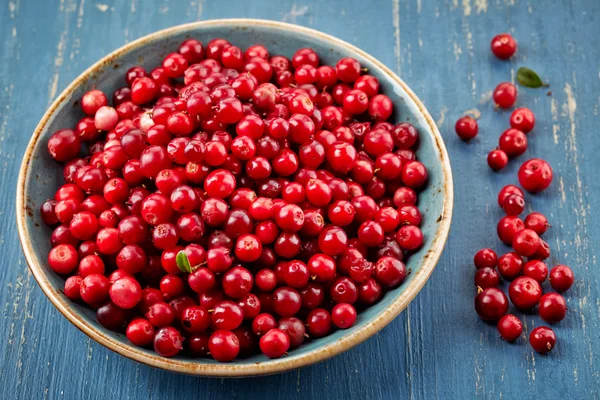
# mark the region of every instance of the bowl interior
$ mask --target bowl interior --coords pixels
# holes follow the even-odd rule
[[[94,86],[108,94],[125,85],[123,73],[133,65],[141,65],[149,70],[161,63],[161,58],[175,49],[182,40],[193,37],[207,43],[211,38],[222,37],[243,48],[256,43],[264,44],[273,56],[279,54],[291,57],[295,50],[304,47],[312,47],[317,51],[323,64],[333,65],[341,57],[353,56],[380,81],[382,92],[390,96],[395,105],[394,123],[408,121],[415,125],[421,134],[417,156],[427,166],[429,174],[429,184],[419,197],[419,207],[424,217],[422,228],[425,236],[425,244],[421,250],[409,258],[407,266],[412,272],[401,286],[388,292],[380,302],[359,314],[356,325],[348,330],[339,330],[327,337],[314,340],[298,349],[289,352],[288,360],[302,357],[308,353],[316,352],[332,343],[349,338],[386,312],[389,306],[401,296],[408,296],[405,306],[416,294],[431,272],[444,244],[447,228],[440,222],[445,221],[449,225],[448,216],[451,206],[451,183],[446,169],[447,157],[438,133],[426,111],[403,86],[400,82],[386,72],[368,56],[339,41],[332,41],[330,37],[311,30],[295,28],[278,23],[256,22],[211,21],[207,24],[193,24],[172,29],[161,34],[156,34],[105,61],[101,66],[90,73],[68,93],[63,93],[58,103],[51,108],[48,118],[40,125],[41,133],[38,140],[34,140],[32,154],[25,176],[24,197],[26,204],[24,233],[28,235],[33,253],[28,255],[31,266],[42,270],[37,273],[48,281],[66,310],[77,315],[101,334],[125,346],[130,346],[125,336],[105,329],[95,321],[95,313],[83,306],[70,302],[60,291],[64,284],[64,279],[52,272],[45,260],[50,249],[50,237],[52,230],[43,223],[38,212],[40,205],[47,199],[52,197],[57,187],[63,183],[61,168],[49,156],[46,149],[47,138],[55,131],[62,128],[72,128],[83,115],[77,103],[81,95]],[[275,363],[262,356],[254,356],[228,365],[242,365],[260,363]],[[189,359],[182,355],[174,359],[203,365],[216,363],[208,359]],[[153,351],[135,348],[151,357],[156,357]],[[425,260],[434,257],[433,263],[424,270]]]

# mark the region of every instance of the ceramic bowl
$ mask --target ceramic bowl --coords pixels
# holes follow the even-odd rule
[[[50,106],[34,132],[24,155],[17,187],[17,219],[20,239],[27,261],[36,280],[49,299],[68,320],[95,341],[124,356],[154,367],[182,373],[218,377],[248,376],[277,373],[318,362],[347,350],[372,336],[396,317],[414,298],[429,278],[443,250],[450,226],[453,202],[453,187],[449,159],[441,136],[428,111],[408,86],[387,67],[365,52],[341,40],[317,31],[294,25],[271,21],[243,19],[205,21],[178,26],[151,34],[121,47],[92,66],[71,83]],[[61,168],[47,153],[47,140],[54,131],[62,128],[73,127],[82,116],[77,103],[81,96],[94,85],[107,94],[124,85],[123,74],[131,66],[142,65],[148,70],[161,63],[161,58],[175,49],[182,40],[192,37],[206,43],[212,38],[223,37],[242,48],[258,43],[265,45],[272,54],[281,54],[291,58],[296,49],[309,46],[316,50],[324,64],[334,65],[340,57],[354,57],[380,81],[382,91],[392,99],[395,105],[395,122],[408,121],[415,125],[420,133],[420,144],[417,152],[418,158],[428,167],[429,179],[427,187],[419,196],[419,207],[424,216],[423,228],[425,243],[421,250],[409,258],[407,267],[412,271],[400,287],[387,292],[380,302],[359,314],[356,324],[350,329],[337,331],[326,337],[311,341],[280,359],[270,360],[261,355],[228,363],[220,363],[207,359],[191,359],[182,354],[172,358],[163,358],[152,351],[131,345],[124,335],[107,330],[97,322],[93,311],[66,298],[62,292],[65,280],[53,272],[47,264],[51,231],[40,219],[39,207],[47,199],[52,197],[57,187],[63,183]]]

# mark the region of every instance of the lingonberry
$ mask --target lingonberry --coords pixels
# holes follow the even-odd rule
[[[540,299],[538,312],[541,318],[545,321],[549,323],[556,323],[561,321],[566,315],[567,309],[566,302],[563,296],[557,293],[548,293],[543,295]]]
[[[497,226],[497,234],[501,241],[508,245],[512,245],[514,239],[516,235],[520,232],[525,229],[524,223],[521,219],[516,216],[506,216],[501,218]]]
[[[540,239],[536,232],[530,229],[523,229],[515,235],[512,242],[512,246],[516,253],[522,256],[529,257],[534,255],[538,248],[540,244]]]
[[[80,276],[75,275],[66,279],[63,291],[68,298],[72,300],[81,300],[80,289],[83,278]]]
[[[556,343],[556,336],[554,332],[550,327],[541,326],[536,328],[531,332],[529,340],[532,347],[536,352],[543,354],[550,352],[554,347]]]
[[[105,276],[98,274],[91,274],[84,278],[80,286],[80,295],[82,300],[89,305],[97,305],[107,298],[109,294],[109,280]]]
[[[130,309],[136,306],[141,299],[142,295],[142,288],[136,279],[132,277],[123,277],[115,282],[110,286],[109,293],[110,297],[114,304],[123,309]]]
[[[132,320],[127,327],[126,332],[127,339],[136,346],[145,347],[149,345],[153,342],[155,334],[155,330],[151,323],[147,320],[143,318],[137,318]]]
[[[359,303],[366,305],[371,305],[379,301],[383,294],[381,286],[375,279],[369,278],[368,280],[359,284]]]
[[[552,268],[550,272],[550,276],[549,280],[552,287],[554,289],[558,292],[563,292],[568,290],[572,285],[574,281],[574,275],[571,269],[567,266],[559,264]]]
[[[79,257],[77,251],[73,245],[67,244],[59,244],[50,251],[48,255],[48,262],[51,268],[56,272],[60,274],[68,274],[75,270],[79,263]]]
[[[498,58],[503,60],[508,59],[513,56],[517,49],[517,44],[514,38],[508,33],[502,33],[493,37],[490,45],[492,53]]]
[[[474,264],[477,269],[486,268],[495,268],[497,264],[498,260],[497,255],[495,251],[489,248],[483,248],[476,253],[474,257]]]
[[[172,327],[166,327],[159,329],[154,338],[154,350],[160,355],[166,357],[173,357],[182,350],[183,346],[183,341],[184,339],[181,334],[178,330]]]
[[[465,116],[458,119],[455,125],[455,130],[457,134],[462,140],[466,141],[470,140],[477,136],[478,130],[478,125],[476,120],[469,116]]]
[[[393,198],[393,202],[396,207],[400,207],[405,204],[410,204],[415,205],[417,201],[417,196],[414,190],[410,188],[406,187],[399,187],[394,193]]]
[[[104,263],[100,257],[96,255],[87,255],[79,261],[78,274],[83,278],[92,274],[97,274],[104,275],[105,271],[105,267]]]
[[[514,185],[505,185],[500,191],[497,198],[498,203],[501,208],[504,202],[507,197],[514,194],[524,198],[524,194],[522,190],[516,186]]]
[[[416,189],[422,187],[425,183],[428,177],[427,170],[423,164],[418,161],[412,161],[403,165],[401,177],[404,184],[412,189]]]
[[[252,330],[256,335],[260,336],[277,327],[277,322],[275,318],[271,314],[267,313],[261,313],[254,318],[252,322]]]
[[[502,338],[508,342],[512,342],[516,340],[521,336],[523,329],[522,323],[519,318],[512,314],[507,314],[500,319],[497,324],[497,328]]]
[[[528,214],[524,221],[525,227],[534,231],[539,235],[541,235],[545,233],[550,225],[549,226],[548,220],[542,213],[536,212]]]
[[[279,329],[271,329],[265,334],[261,337],[259,343],[260,349],[267,357],[272,358],[278,358],[284,355],[290,347],[290,340],[287,334]]]
[[[515,104],[517,97],[517,90],[516,86],[508,82],[503,82],[496,87],[493,92],[493,99],[495,103],[498,107],[506,109],[511,107]]]
[[[476,286],[483,289],[493,287],[497,287],[500,282],[500,276],[497,270],[493,268],[488,267],[484,267],[477,270],[475,274],[474,281]]]
[[[530,192],[535,193],[545,190],[552,182],[553,174],[551,166],[544,160],[538,158],[534,158],[523,163],[518,172],[519,182],[523,188]]]
[[[318,308],[311,311],[308,315],[306,319],[307,328],[310,335],[314,337],[321,337],[327,335],[331,331],[332,327],[331,315],[328,311],[322,308]]]
[[[512,280],[519,276],[522,272],[524,267],[524,261],[517,253],[511,252],[506,254],[505,254],[498,259],[498,270],[502,277],[507,280]]]
[[[413,251],[418,250],[423,245],[424,237],[422,232],[417,226],[411,225],[405,225],[400,228],[397,232],[396,236],[396,240],[401,247],[406,250]]]
[[[506,296],[500,289],[494,288],[485,288],[475,298],[475,309],[480,318],[487,321],[497,321],[507,313],[509,304]]]
[[[235,303],[227,299],[216,304],[211,315],[212,326],[216,329],[232,330],[238,327],[243,322],[243,310]]]
[[[510,195],[503,201],[502,207],[506,214],[512,216],[517,216],[521,214],[524,210],[525,202],[524,198],[518,195]]]
[[[509,286],[509,296],[513,304],[520,310],[527,310],[532,308],[537,305],[542,295],[542,289],[539,283],[532,278],[526,276],[522,276],[515,279]]]
[[[392,257],[387,256],[379,259],[375,265],[374,276],[378,283],[386,287],[394,287],[403,282],[407,274],[406,268],[403,262]]]
[[[170,305],[163,301],[159,301],[148,306],[145,316],[155,327],[163,327],[168,326],[172,324],[175,318],[175,313],[173,309]]]
[[[517,129],[511,128],[502,133],[499,139],[499,148],[503,151],[510,157],[516,157],[524,153],[527,149],[527,143],[528,145],[527,136],[523,132]]]
[[[511,115],[510,120],[510,124],[512,128],[517,129],[521,131],[526,134],[530,132],[533,128],[535,124],[535,117],[533,113],[530,109],[526,108],[517,108]]]

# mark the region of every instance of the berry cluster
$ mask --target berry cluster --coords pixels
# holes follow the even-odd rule
[[[476,267],[475,282],[479,292],[475,299],[475,308],[481,319],[489,321],[498,321],[497,328],[503,338],[510,342],[520,337],[523,328],[520,319],[512,314],[507,314],[509,305],[507,297],[499,287],[501,277],[507,281],[511,281],[508,290],[509,297],[514,306],[521,311],[529,311],[538,305],[538,313],[545,322],[552,323],[560,322],[566,315],[567,308],[565,299],[559,292],[564,292],[570,288],[574,280],[573,273],[569,267],[557,264],[549,273],[545,261],[550,255],[550,247],[541,237],[550,226],[547,219],[542,213],[534,212],[528,214],[524,221],[519,218],[525,207],[524,193],[517,186],[507,185],[498,194],[498,203],[506,214],[498,223],[497,232],[501,241],[512,247],[514,251],[505,254],[498,258],[496,252],[489,248],[480,249],[474,256],[474,263]],[[542,326],[534,329],[530,335],[530,343],[535,350],[541,353],[549,352],[555,346],[556,338],[552,328]],[[550,286],[557,291],[543,294],[542,285],[549,276]]]
[[[498,203],[506,215],[498,222],[497,233],[500,240],[514,250],[499,257],[493,249],[485,248],[475,253],[474,262],[477,269],[474,280],[479,292],[474,301],[476,312],[483,320],[497,322],[497,328],[503,339],[512,342],[521,336],[524,327],[518,317],[508,313],[509,302],[505,293],[499,287],[501,278],[511,282],[508,289],[509,298],[515,307],[522,311],[528,311],[537,306],[540,317],[547,323],[557,323],[565,317],[567,309],[564,297],[556,292],[543,293],[542,285],[548,277],[548,267],[544,262],[550,255],[550,247],[541,237],[549,227],[548,220],[543,214],[535,212],[528,214],[524,221],[519,218],[525,208],[525,195],[521,189],[513,185],[507,185],[498,193]],[[498,171],[506,167],[510,158],[518,157],[527,150],[527,135],[535,126],[535,115],[527,108],[517,108],[510,116],[510,128],[499,137],[499,147],[488,154],[487,161],[491,170]],[[545,160],[534,158],[523,163],[518,172],[518,180],[522,187],[532,193],[543,191],[551,184],[553,173],[551,167]],[[530,344],[537,352],[546,353],[553,349],[557,338],[550,327],[539,326],[530,333]],[[566,291],[572,286],[574,278],[571,269],[563,265],[557,265],[550,271],[550,285],[558,292]],[[509,59],[516,51],[516,43],[510,34],[500,34],[492,39],[491,50],[499,59]],[[517,96],[517,89],[513,84],[505,82],[498,85],[493,93],[493,99],[497,107],[510,108],[514,106]],[[475,137],[478,131],[477,121],[465,115],[456,122],[455,130],[460,138],[467,141]]]
[[[379,82],[353,58],[343,58],[334,66],[320,65],[319,56],[310,48],[299,49],[291,58],[270,55],[266,48],[258,44],[243,50],[220,38],[205,45],[191,38],[149,72],[137,65],[126,72],[126,85],[112,93],[112,107],[104,93],[95,89],[84,94],[80,103],[84,115],[75,128],[56,131],[48,141],[48,151],[56,161],[64,163],[64,184],[41,207],[42,220],[54,228],[48,262],[53,271],[66,277],[64,295],[97,310],[97,320],[108,329],[124,331],[133,345],[152,346],[158,354],[171,358],[183,349],[192,357],[210,357],[225,362],[260,352],[274,359],[308,341],[354,325],[358,311],[379,301],[387,289],[399,286],[408,273],[403,260],[424,243],[416,194],[427,182],[427,168],[415,158],[419,132],[409,123],[390,124],[394,106],[387,96],[379,93]]]

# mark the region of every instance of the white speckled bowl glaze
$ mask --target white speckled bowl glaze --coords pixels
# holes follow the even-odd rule
[[[174,27],[148,35],[124,46],[105,57],[83,73],[63,91],[46,112],[33,134],[24,156],[17,187],[17,221],[21,243],[28,263],[34,276],[47,297],[69,321],[97,342],[126,357],[162,369],[195,375],[227,377],[271,374],[305,366],[328,358],[345,351],[373,335],[395,318],[413,299],[429,278],[443,250],[450,226],[453,202],[453,185],[448,155],[438,129],[425,107],[407,85],[388,68],[367,53],[345,42],[320,32],[299,26],[266,20],[231,19],[198,22]],[[223,37],[242,48],[258,43],[265,45],[273,55],[280,54],[291,57],[296,49],[309,46],[316,50],[324,64],[334,65],[340,57],[354,57],[380,81],[382,91],[392,99],[395,105],[395,122],[408,121],[415,125],[421,134],[417,157],[427,166],[429,173],[429,186],[419,195],[419,206],[424,216],[423,229],[425,240],[423,248],[409,258],[407,267],[413,271],[401,286],[386,293],[380,302],[359,314],[356,324],[348,330],[339,330],[326,337],[311,341],[280,359],[270,360],[261,355],[224,364],[208,359],[192,359],[182,355],[172,358],[162,358],[152,351],[131,345],[124,335],[107,330],[97,322],[93,311],[66,298],[62,292],[64,279],[53,272],[47,265],[51,231],[42,221],[38,211],[41,204],[53,195],[57,187],[63,183],[61,169],[47,153],[47,140],[54,131],[62,128],[73,127],[83,115],[76,103],[82,94],[94,86],[108,94],[124,84],[123,73],[133,65],[142,65],[149,70],[161,62],[162,57],[175,49],[182,40],[192,37],[206,43],[212,38]]]

